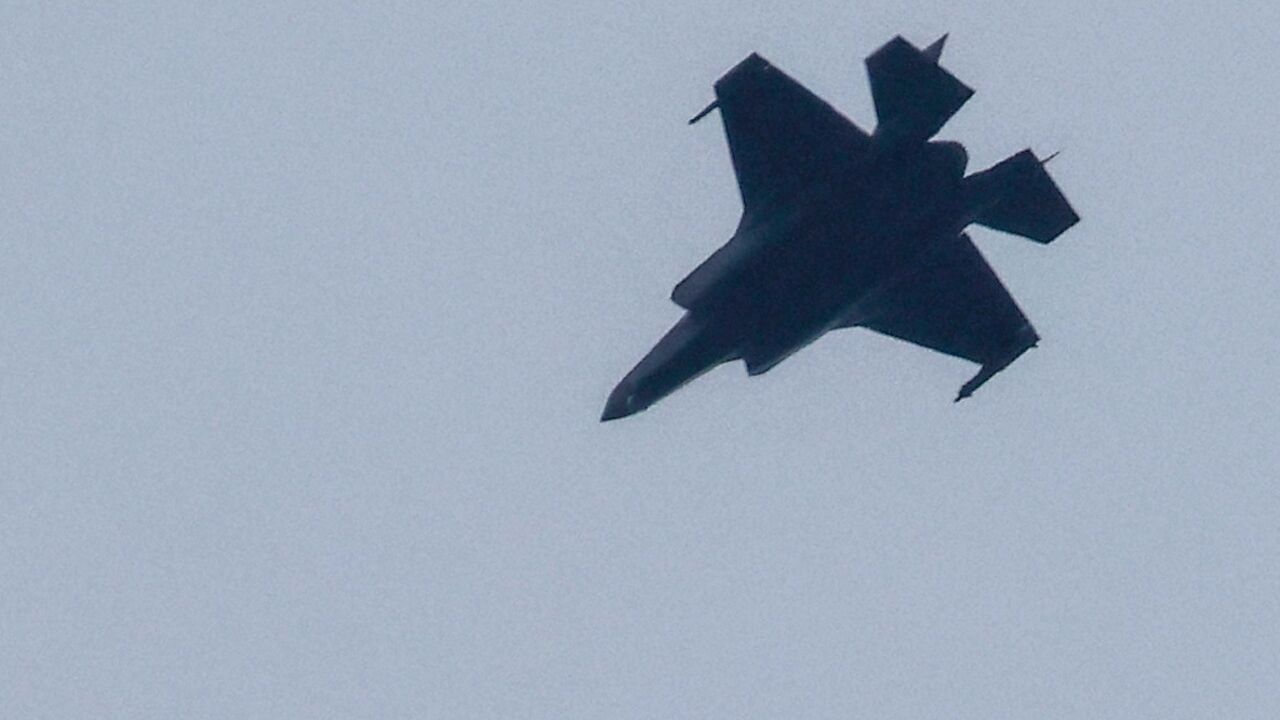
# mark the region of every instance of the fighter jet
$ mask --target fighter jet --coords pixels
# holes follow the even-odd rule
[[[956,402],[968,396],[1038,342],[1039,336],[964,231],[971,222],[1048,244],[1079,219],[1036,156],[1026,149],[983,171],[966,175],[967,153],[959,143],[930,140],[974,92],[938,65],[946,35],[922,51],[898,36],[865,59],[878,122],[873,133],[866,132],[758,54],[750,55],[714,83],[715,101],[689,121],[691,125],[718,108],[745,209],[731,239],[676,285],[670,299],[688,312],[622,380],[608,398],[602,422],[636,414],[718,364],[741,359],[749,376],[761,374],[831,330],[860,327],[977,363],[980,370],[960,388]]]

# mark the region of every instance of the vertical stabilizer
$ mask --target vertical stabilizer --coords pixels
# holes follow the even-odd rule
[[[867,58],[866,63],[878,120],[876,135],[890,137],[895,141],[922,142],[933,136],[972,95],[973,91],[937,64],[945,40],[946,35],[923,52],[900,37],[895,38]]]

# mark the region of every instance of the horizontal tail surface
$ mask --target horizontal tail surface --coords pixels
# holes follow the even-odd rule
[[[1024,150],[994,166],[964,179],[970,204],[976,211],[974,221],[990,228],[1022,236],[1040,243],[1049,243],[1066,230],[1078,222],[1079,218],[1045,169],[1044,164],[1029,150]]]

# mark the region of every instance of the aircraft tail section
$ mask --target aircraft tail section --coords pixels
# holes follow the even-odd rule
[[[974,221],[987,227],[1021,236],[1043,244],[1049,243],[1080,219],[1045,169],[1044,164],[1029,150],[1024,150],[988,169],[965,178],[965,190],[974,213]]]
[[[896,37],[865,60],[878,119],[876,134],[897,140],[922,142],[936,134],[947,121],[974,94],[972,90],[939,66],[938,62],[946,36],[922,51],[900,37]]]

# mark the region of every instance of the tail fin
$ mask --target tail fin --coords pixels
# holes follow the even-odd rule
[[[973,91],[937,64],[946,36],[922,51],[898,36],[865,59],[878,119],[876,134],[922,142],[933,136],[972,95]]]
[[[965,186],[971,207],[975,210],[975,222],[988,227],[1021,236],[1043,244],[1049,243],[1077,222],[1079,218],[1045,169],[1044,164],[1029,150],[1024,150],[988,169],[965,178]]]

